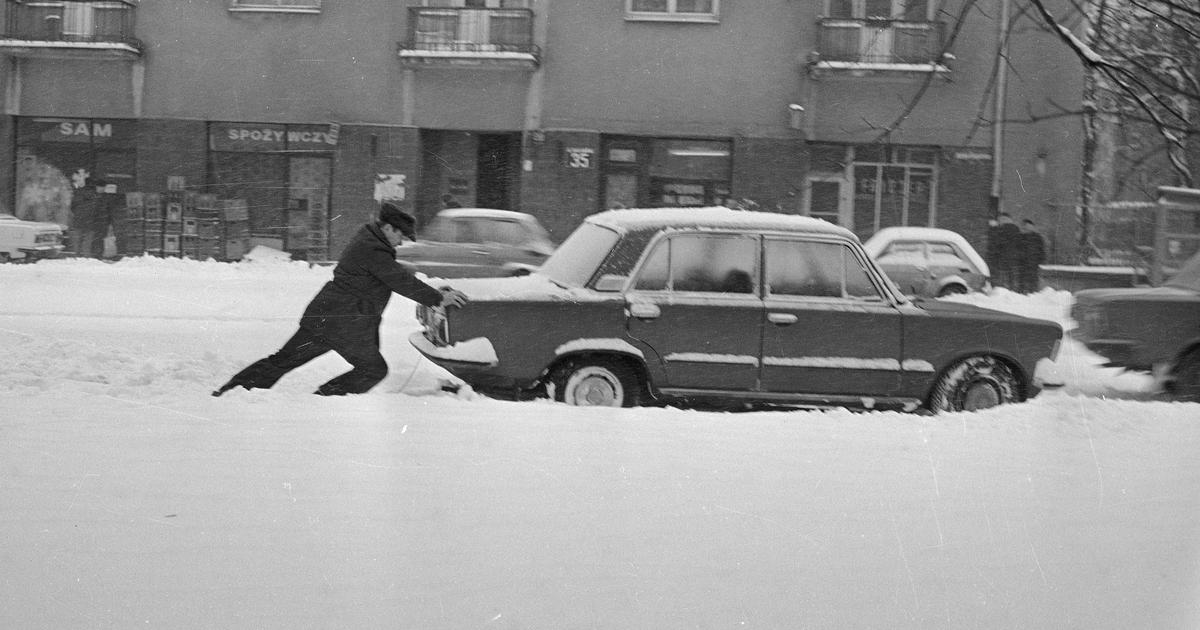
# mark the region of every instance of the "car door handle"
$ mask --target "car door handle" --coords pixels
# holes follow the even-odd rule
[[[777,325],[782,326],[790,325],[795,323],[799,320],[796,315],[789,313],[769,313],[767,317],[769,321]]]
[[[653,319],[661,316],[661,310],[658,305],[650,303],[634,303],[629,306],[629,311],[632,316],[641,319]]]

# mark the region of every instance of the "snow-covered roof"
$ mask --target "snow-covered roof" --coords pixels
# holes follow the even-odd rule
[[[519,212],[505,210],[484,208],[455,208],[439,211],[438,216],[449,218],[478,217],[521,221],[533,219],[532,215]]]
[[[971,263],[985,275],[990,275],[990,270],[987,264],[983,259],[962,235],[947,229],[915,226],[886,227],[872,235],[863,245],[868,254],[874,258],[879,257],[890,243],[903,240],[932,241],[940,241],[952,243],[968,257]]]
[[[696,226],[712,228],[813,232],[831,234],[853,238],[853,232],[818,218],[767,212],[736,210],[724,207],[671,207],[666,208],[632,209],[611,210],[588,217],[586,221],[621,231],[670,227],[684,228]]]

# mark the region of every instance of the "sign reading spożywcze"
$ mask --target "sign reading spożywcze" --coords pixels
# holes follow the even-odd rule
[[[313,125],[289,125],[265,123],[210,123],[209,128],[210,149],[216,151],[237,151],[260,152],[283,151],[330,151],[337,145],[339,133],[339,124]]]

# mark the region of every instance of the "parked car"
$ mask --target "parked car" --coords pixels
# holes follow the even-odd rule
[[[22,220],[11,214],[0,214],[0,262],[17,261],[31,262],[39,259],[57,257],[63,250],[64,229],[58,224],[54,223]]]
[[[934,297],[990,290],[990,271],[987,264],[966,239],[956,232],[944,229],[920,227],[889,227],[881,230],[869,238],[863,246],[898,287],[908,295]]]
[[[1186,264],[1162,286],[1141,288],[1102,288],[1081,290],[1075,293],[1071,314],[1077,325],[1071,334],[1088,348],[1108,360],[1106,365],[1138,371],[1149,371],[1163,388],[1185,401],[1200,402],[1200,252],[1190,258]]]
[[[1063,331],[1058,324],[951,302],[913,302],[897,290],[847,229],[813,218],[721,208],[662,208],[650,210],[613,210],[588,217],[538,271],[526,277],[454,282],[471,300],[463,309],[417,308],[424,329],[409,338],[422,354],[482,392],[519,398],[540,395],[576,405],[628,406],[671,401],[743,401],[791,405],[950,410],[973,410],[1026,399],[1039,392],[1036,364],[1055,356]]]
[[[397,259],[430,276],[443,278],[488,277],[523,275],[540,266],[553,251],[554,246],[547,233],[535,217],[528,214],[504,210],[473,208],[458,208],[441,211],[419,234],[419,242],[397,247]]]

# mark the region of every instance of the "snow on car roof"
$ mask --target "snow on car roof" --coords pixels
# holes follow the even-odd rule
[[[449,218],[476,217],[515,220],[527,220],[532,218],[532,215],[514,211],[485,208],[455,208],[451,209],[446,209],[438,212],[438,216]]]
[[[737,210],[719,207],[680,207],[610,210],[588,217],[587,221],[623,232],[629,230],[669,227],[689,227],[696,226],[712,228],[759,229],[814,232],[834,234],[853,238],[853,233],[846,229],[823,220],[810,217],[769,212]]]
[[[864,242],[864,248],[871,257],[876,258],[882,254],[887,245],[895,241],[907,240],[948,242],[957,246],[984,275],[990,275],[990,270],[987,264],[977,252],[961,234],[950,230],[939,228],[912,226],[896,226],[881,229]]]

